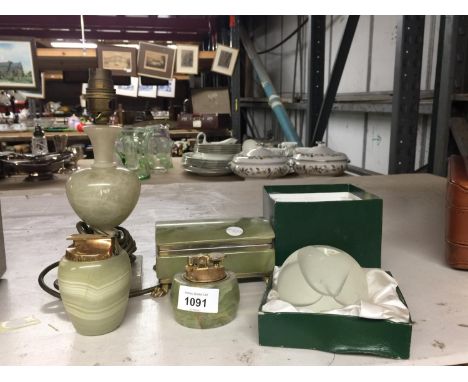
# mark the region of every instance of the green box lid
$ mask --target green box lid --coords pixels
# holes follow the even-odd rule
[[[333,246],[344,250],[356,259],[361,266],[372,268],[381,268],[382,209],[383,203],[381,198],[351,184],[314,184],[312,185],[286,185],[264,186],[263,212],[265,218],[269,219],[275,232],[275,242],[276,264],[281,265],[293,252],[302,247],[316,244]]]
[[[274,238],[274,232],[268,220],[260,217],[252,218],[222,219],[191,220],[193,221],[172,221],[160,222],[156,224],[156,245],[158,251],[166,251],[199,248],[206,248],[236,246],[243,246],[265,244],[271,244]]]

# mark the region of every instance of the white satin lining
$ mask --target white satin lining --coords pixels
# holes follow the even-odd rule
[[[364,269],[368,281],[369,298],[359,303],[320,313],[329,314],[334,314],[350,316],[354,316],[371,319],[387,319],[396,322],[409,322],[410,318],[409,310],[399,298],[396,289],[398,284],[395,279],[382,270],[372,268]],[[289,303],[279,299],[277,290],[276,290],[279,267],[275,267],[273,274],[273,286],[267,297],[267,301],[262,307],[263,312],[277,313],[278,312],[293,312],[314,313],[311,309],[303,307],[296,307]]]

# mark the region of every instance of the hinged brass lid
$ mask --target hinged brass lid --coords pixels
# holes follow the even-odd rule
[[[189,281],[201,283],[213,282],[221,280],[226,277],[226,273],[222,263],[224,256],[218,253],[218,254],[191,256],[188,259],[188,263],[185,268],[186,270],[184,276]]]
[[[172,221],[160,222],[156,224],[156,240],[157,252],[170,252],[185,249],[200,249],[199,253],[208,248],[227,247],[243,247],[253,245],[272,244],[275,235],[269,220],[260,217],[250,218],[222,219],[207,219],[187,221]]]
[[[116,242],[114,237],[97,234],[75,234],[68,237],[69,240],[73,240],[73,244],[68,247],[65,255],[66,259],[73,261],[86,262],[109,259],[114,254]]]

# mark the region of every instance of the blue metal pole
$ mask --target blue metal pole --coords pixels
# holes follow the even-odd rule
[[[285,138],[288,141],[294,141],[298,143],[298,145],[302,145],[301,141],[290,120],[278,94],[271,81],[268,74],[265,69],[244,27],[241,25],[239,30],[242,43],[248,56],[251,61],[265,93],[268,98],[268,102],[277,119],[282,130]]]

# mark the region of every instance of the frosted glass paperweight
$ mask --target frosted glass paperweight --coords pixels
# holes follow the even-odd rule
[[[279,298],[295,306],[307,307],[314,312],[322,312],[340,308],[357,303],[361,300],[365,300],[368,296],[368,287],[365,273],[355,259],[347,253],[337,248],[321,245],[302,247],[289,256],[284,263],[279,273],[277,287]]]

